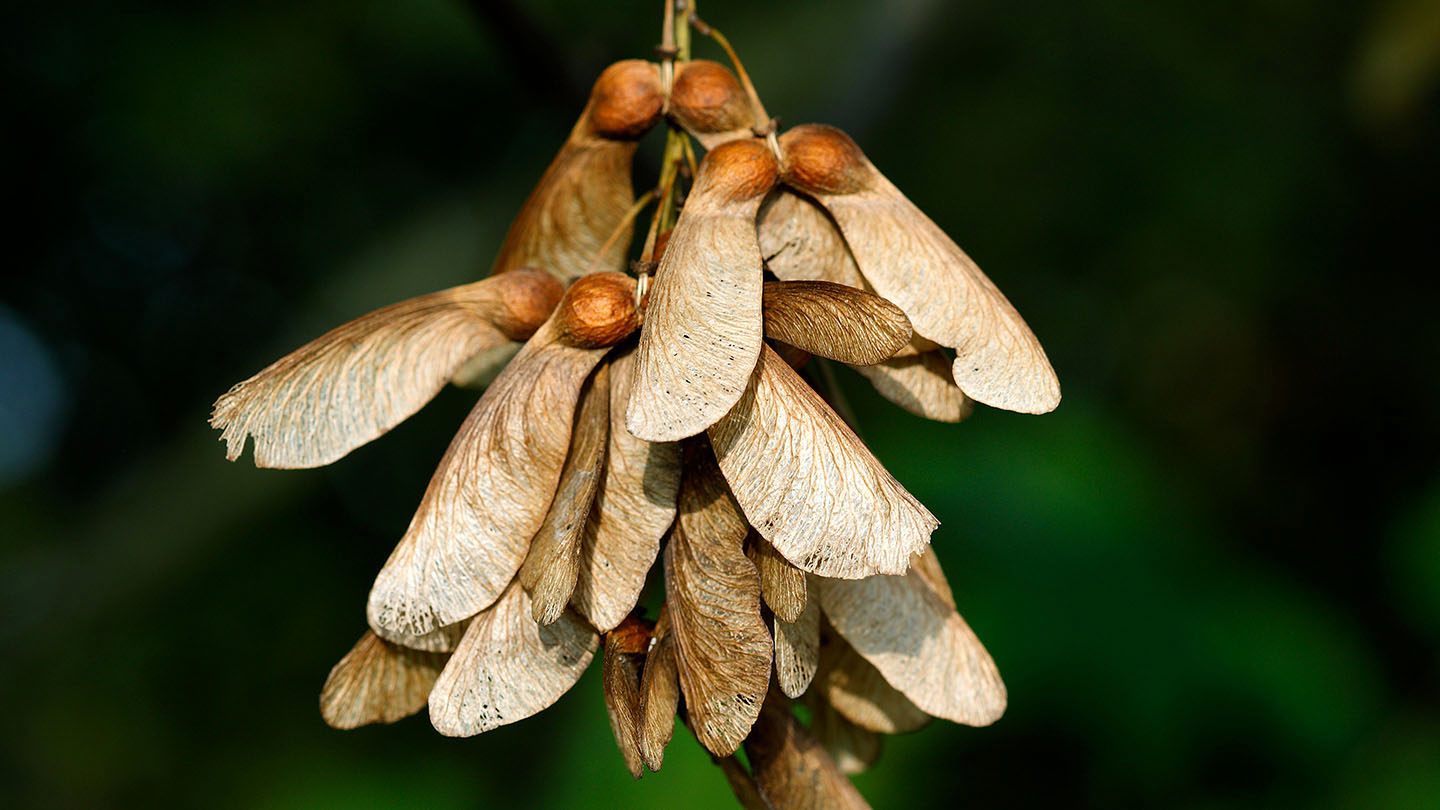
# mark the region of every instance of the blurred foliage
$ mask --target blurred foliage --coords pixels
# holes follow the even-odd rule
[[[850,389],[875,452],[945,523],[934,538],[964,611],[1007,675],[1012,709],[996,727],[978,730],[941,724],[892,740],[876,769],[856,780],[877,807],[1440,807],[1440,432],[1435,260],[1428,244],[1440,206],[1439,8],[1430,0],[1176,4],[1019,0],[770,3],[706,0],[701,10],[740,47],[772,113],[845,126],[897,184],[974,254],[1045,341],[1067,391],[1060,410],[1041,419],[984,410],[961,427],[924,423],[885,405],[852,378]],[[549,712],[472,740],[441,739],[422,719],[342,734],[320,723],[315,697],[328,669],[363,630],[363,597],[475,394],[452,390],[386,438],[323,471],[276,472],[229,464],[205,421],[212,398],[304,339],[371,308],[482,275],[509,220],[567,131],[590,80],[611,59],[649,54],[658,34],[658,3],[259,2],[26,4],[13,8],[4,65],[11,97],[12,256],[0,307],[0,766],[0,803],[12,807],[728,807],[723,777],[682,730],[662,771],[632,785],[610,738],[595,670]]]

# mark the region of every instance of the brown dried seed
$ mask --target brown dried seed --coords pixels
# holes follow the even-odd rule
[[[757,200],[764,197],[774,186],[779,174],[779,168],[770,149],[760,139],[728,141],[707,153],[701,164],[696,182],[697,189],[703,186],[709,193],[716,193],[730,201]]]
[[[752,137],[751,127],[755,124],[753,110],[736,76],[727,67],[708,60],[693,60],[676,65],[676,76],[670,99],[670,114],[683,127],[696,136],[708,150],[730,139]]]
[[[661,91],[659,66],[642,60],[624,60],[613,64],[604,70],[592,89],[590,121],[597,133],[608,138],[633,139],[642,136],[659,121],[664,101]]]
[[[643,653],[650,633],[642,620],[632,618],[605,636],[602,666],[602,686],[611,728],[627,768],[636,780],[643,776],[644,764],[638,745],[639,701],[639,670],[635,656]]]
[[[574,282],[566,292],[557,309],[557,323],[562,341],[578,348],[590,349],[613,346],[634,332],[640,324],[634,301],[635,281],[624,274],[613,272],[601,272],[588,275]]]
[[[385,641],[368,631],[355,646],[332,669],[320,695],[320,709],[325,722],[335,728],[348,729],[371,723],[391,723],[415,713],[424,707],[429,693],[449,655],[412,650]]]
[[[784,182],[810,193],[835,194],[850,194],[865,188],[868,180],[864,154],[849,136],[838,129],[821,125],[807,125],[794,128],[782,136],[784,159]]]
[[[521,267],[496,278],[496,283],[505,286],[499,296],[502,305],[491,317],[494,324],[512,341],[527,341],[549,317],[564,294],[564,287],[554,277],[542,270],[528,267]]]

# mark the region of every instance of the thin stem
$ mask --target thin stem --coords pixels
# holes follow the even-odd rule
[[[733,66],[740,81],[748,96],[757,120],[757,126],[766,130],[756,134],[767,134],[771,128],[771,120],[766,111],[753,84],[738,55],[729,41],[722,33],[701,20],[692,8],[689,17],[690,26],[703,35],[714,39],[725,51]]]
[[[671,124],[668,131],[660,170],[658,205],[650,225],[642,253],[642,260],[636,268],[637,278],[637,304],[642,300],[653,265],[646,264],[654,261],[654,250],[658,235],[672,229],[678,217],[677,194],[677,180],[680,165],[689,158],[693,176],[694,157],[688,134]],[[691,57],[691,41],[689,17],[694,12],[695,0],[665,0],[661,45],[659,49],[662,60],[662,82],[669,88],[669,77],[673,77],[674,63],[688,61]]]

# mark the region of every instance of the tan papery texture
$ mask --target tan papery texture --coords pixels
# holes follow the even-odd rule
[[[785,621],[777,615],[774,619],[774,660],[777,684],[787,697],[796,698],[805,693],[816,673],[819,659],[820,635],[820,610],[813,583],[808,583],[814,577],[807,577],[807,582],[811,591],[800,616],[793,622]]]
[[[795,566],[825,577],[860,578],[877,572],[902,573],[908,569],[911,555],[925,546],[939,521],[892,477],[845,424],[801,378],[772,351],[766,348],[742,400],[708,432],[718,460],[733,493],[753,527]]]
[[[334,728],[349,729],[371,723],[391,723],[414,714],[425,706],[428,695],[448,656],[409,649],[384,641],[371,632],[367,632],[360,640],[331,670],[320,695],[320,711],[325,722]]]
[[[584,381],[606,350],[569,348],[559,341],[554,318],[547,322],[486,391],[451,442],[426,491],[408,529],[376,579],[368,604],[369,625],[381,635],[419,636],[477,613],[495,600],[521,565],[533,536],[542,524],[557,486],[567,453],[576,404]]]
[[[642,758],[650,770],[657,771],[662,767],[664,750],[672,738],[681,693],[680,689],[674,639],[669,631],[668,606],[662,608],[653,632],[651,644],[642,673],[640,689],[640,710],[637,735]]]
[[[781,186],[773,190],[763,203],[758,215],[758,239],[766,266],[782,281],[816,280],[837,283],[860,289],[868,289],[857,265],[837,226],[824,208],[793,190]]]
[[[764,538],[752,531],[747,541],[746,552],[756,568],[760,578],[762,596],[767,606],[780,618],[789,622],[797,621],[805,609],[807,602],[807,591],[806,574],[788,561]]]
[[[789,810],[868,810],[869,806],[825,750],[792,715],[786,702],[777,696],[767,700],[753,732],[744,744],[751,766],[751,773],[759,793],[771,807]]]
[[[912,560],[912,570],[920,576],[952,609],[956,608],[956,603],[952,589],[938,559],[933,546],[927,546],[923,552],[916,555]]]
[[[674,639],[680,681],[694,735],[712,753],[722,757],[734,752],[753,724],[768,686],[772,657],[771,636],[761,616],[758,573],[742,551],[747,528],[702,439],[694,439],[685,446],[685,472],[679,499],[679,515],[665,550],[665,580],[670,631]]]
[[[957,351],[952,373],[961,389],[973,399],[1000,408],[1030,413],[1048,412],[1059,404],[1059,384],[1042,347],[1016,310],[967,255],[868,161],[858,147],[840,130],[819,125],[796,127],[779,138],[786,157],[785,183],[815,197],[834,217],[862,272],[878,294],[898,305],[909,317],[917,334]]]
[[[611,729],[621,753],[627,769],[636,780],[643,775],[644,765],[638,744],[639,704],[639,670],[633,657],[634,651],[626,650],[625,633],[608,633],[605,638],[602,665],[602,686]]]
[[[468,625],[468,619],[439,627],[422,635],[413,635],[382,628],[378,629],[371,627],[372,631],[389,642],[412,649],[431,652],[452,652],[459,644]]]
[[[349,322],[308,343],[233,388],[216,401],[210,423],[222,431],[230,461],[243,454],[247,437],[254,437],[254,460],[258,467],[302,468],[326,465],[386,432],[425,405],[473,355],[529,335],[543,322],[560,298],[561,288],[542,273],[530,270],[493,278],[395,303]]]
[[[1006,704],[1006,691],[994,662],[968,625],[917,570],[903,576],[875,576],[860,580],[822,580],[819,584],[822,609],[836,631],[883,675],[887,681],[928,714],[968,725],[982,726],[992,723],[1002,715]]]
[[[870,381],[879,394],[913,414],[942,422],[960,422],[973,412],[974,402],[955,385],[951,362],[940,351],[930,350],[917,353],[904,354],[874,365],[856,365],[852,367]]]
[[[603,100],[598,97],[608,84],[608,77],[602,74],[584,111],[566,141],[521,208],[509,230],[491,271],[495,276],[522,266],[541,267],[567,283],[583,275],[593,262],[599,270],[622,270],[630,246],[630,227],[599,260],[595,259],[609,236],[619,226],[634,201],[631,174],[637,143],[634,139],[606,137],[598,132],[595,119]],[[655,111],[659,112],[659,67],[636,60],[628,60],[608,69],[607,74],[619,67],[639,72],[653,71],[657,100]]]
[[[636,604],[659,550],[660,541],[674,520],[676,499],[680,478],[680,445],[676,443],[650,443],[634,437],[625,426],[625,413],[630,393],[634,356],[633,348],[612,356],[610,376],[609,443],[601,482],[581,538],[580,571],[571,604],[596,627],[605,632],[619,624]]]
[[[851,287],[826,281],[795,281],[791,282],[766,282],[763,287],[764,330],[766,337],[778,340],[816,355],[851,364],[867,365],[881,362],[890,358],[910,342],[912,335],[909,320],[898,307],[879,297]]]
[[[782,186],[771,193],[760,210],[758,232],[767,267],[783,281],[824,280],[874,292],[862,276],[840,231],[828,213],[815,202]],[[917,415],[938,421],[957,422],[969,416],[975,404],[955,385],[951,363],[931,342],[918,337],[891,359],[868,365],[851,366],[868,379],[883,397]]]
[[[812,709],[812,721],[809,727],[810,732],[835,761],[841,772],[848,775],[865,771],[877,761],[881,753],[882,741],[880,734],[861,727],[847,719],[825,700],[808,701]]]
[[[724,415],[742,395],[762,344],[762,265],[754,222],[759,203],[774,181],[776,166],[772,154],[759,142],[731,141],[708,153],[700,166],[699,175],[666,246],[648,295],[626,423],[633,435],[652,441],[671,441],[696,435]]]
[[[532,541],[529,552],[519,571],[520,582],[530,592],[535,621],[548,625],[562,614],[574,591],[580,566],[581,536],[593,504],[605,461],[609,427],[610,376],[608,365],[600,364],[583,389],[571,436],[570,449],[561,473],[559,484],[547,515]]]
[[[888,682],[877,669],[831,630],[822,643],[819,668],[816,678],[816,689],[834,709],[850,721],[869,731],[892,734],[914,731],[928,724],[931,718]]]
[[[588,623],[570,611],[553,624],[542,626],[533,621],[529,597],[517,581],[511,584],[493,606],[476,616],[436,683],[429,697],[429,714],[433,726],[446,736],[470,736],[529,717],[553,704],[579,679],[597,647],[599,636]]]

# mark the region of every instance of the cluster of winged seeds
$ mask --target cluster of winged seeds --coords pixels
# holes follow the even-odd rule
[[[715,62],[631,60],[605,70],[571,134],[518,215],[487,279],[387,306],[336,328],[237,385],[217,401],[212,419],[235,460],[251,438],[258,467],[303,468],[331,463],[416,412],[447,383],[495,375],[443,456],[409,526],[377,577],[367,605],[368,632],[333,669],[320,697],[324,720],[339,728],[397,720],[427,707],[434,727],[446,735],[472,735],[523,719],[555,703],[600,653],[606,706],[626,766],[635,776],[660,767],[677,715],[720,764],[742,802],[755,807],[866,806],[844,775],[867,767],[879,754],[880,735],[915,730],[934,717],[971,725],[991,724],[1005,708],[1005,688],[990,657],[960,615],[929,541],[938,521],[890,475],[805,377],[813,355],[851,366],[900,407],[929,418],[959,422],[979,402],[1016,411],[1044,413],[1058,404],[1058,384],[1041,347],[1009,302],[952,241],[877,171],[848,135],[814,124],[779,134],[755,113],[734,73]],[[636,207],[630,175],[638,137],[661,122],[706,148],[671,229],[650,229],[636,279],[624,273]],[[665,601],[653,618],[637,607],[658,557]],[[661,191],[662,204],[680,205],[681,183]],[[808,725],[796,719],[791,700],[808,706]]]

